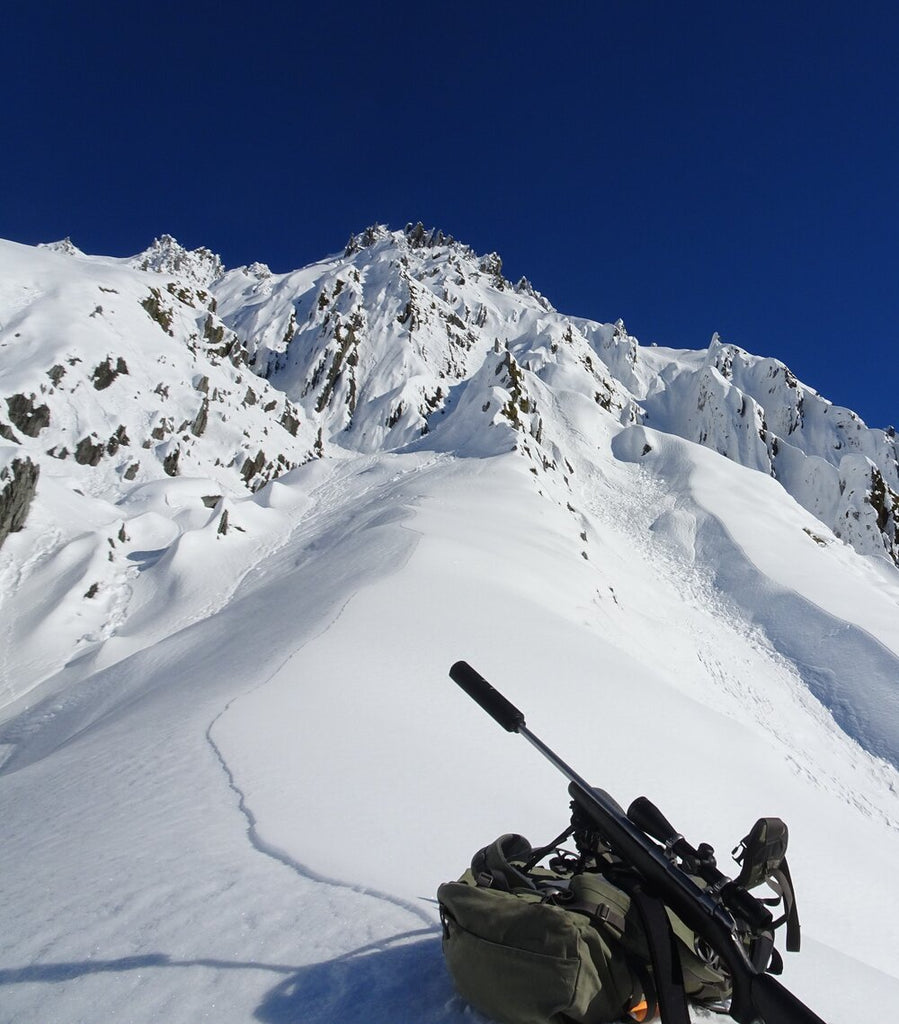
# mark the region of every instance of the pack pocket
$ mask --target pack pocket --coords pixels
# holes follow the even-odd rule
[[[602,1024],[619,1018],[631,994],[630,979],[612,968],[610,951],[584,916],[540,901],[537,895],[497,891],[459,882],[446,882],[437,892],[444,924],[443,952],[458,993],[479,1011],[501,1024]]]

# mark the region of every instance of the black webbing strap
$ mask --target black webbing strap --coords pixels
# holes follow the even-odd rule
[[[680,961],[675,944],[675,937],[663,903],[658,899],[647,894],[638,883],[629,888],[632,903],[637,909],[646,937],[652,964],[656,998],[658,1002],[662,1024],[691,1024]]]
[[[574,826],[569,826],[558,836],[545,846],[535,849],[523,864],[522,870],[526,875],[534,868],[537,863],[550,853],[554,852],[558,848],[574,833]]]
[[[775,928],[785,921],[787,926],[786,937],[786,949],[790,952],[798,952],[800,948],[800,926],[793,885],[785,857],[773,874],[779,886],[784,908],[784,915],[773,924]]]

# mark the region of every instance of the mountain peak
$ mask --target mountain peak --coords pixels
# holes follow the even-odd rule
[[[451,235],[436,227],[428,229],[419,221],[414,223],[409,221],[401,231],[394,231],[384,224],[373,224],[360,233],[351,235],[344,252],[344,257],[350,257],[381,242],[387,242],[413,250],[431,249],[449,247],[458,250],[460,254],[471,257],[474,253],[470,246],[460,243]],[[491,258],[502,262],[496,254],[490,254]]]
[[[130,265],[142,270],[175,276],[202,286],[207,286],[224,274],[225,267],[220,257],[205,247],[188,250],[169,234],[161,234],[147,249],[130,260]]]
[[[85,254],[77,247],[68,235],[64,238],[53,242],[39,244],[37,248],[59,253],[66,255],[81,256]]]

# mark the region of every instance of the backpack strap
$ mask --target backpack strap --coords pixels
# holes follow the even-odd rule
[[[742,870],[734,884],[748,891],[766,881],[783,903],[784,914],[773,924],[774,929],[786,922],[786,949],[792,953],[800,950],[800,926],[793,885],[786,857],[788,841],[788,830],[786,825],[779,817],[760,818],[733,853]]]
[[[550,902],[562,907],[566,910],[581,913],[588,917],[593,925],[597,924],[610,927],[618,936],[622,935],[626,928],[626,917],[620,910],[610,904],[600,901],[589,901],[573,899],[569,891],[554,892],[543,902]]]
[[[662,1024],[691,1024],[681,965],[670,920],[662,901],[646,892],[638,881],[628,886],[628,892],[640,918],[649,949],[655,990],[653,994],[661,1015]]]
[[[800,948],[800,925],[792,881],[787,862],[784,858],[778,868],[773,871],[768,883],[780,897],[783,904],[784,912],[782,916],[774,922],[773,927],[777,928],[786,921],[786,949],[790,952],[798,952]]]
[[[505,891],[511,891],[515,889],[537,889],[535,882],[522,868],[512,863],[513,859],[519,864],[526,861],[532,852],[531,844],[520,834],[505,834],[497,838],[494,842],[478,851],[472,859],[471,870],[477,885],[481,887],[490,887]]]
[[[526,875],[545,857],[549,854],[558,851],[559,847],[574,833],[574,826],[569,826],[547,845],[534,849],[521,868]]]

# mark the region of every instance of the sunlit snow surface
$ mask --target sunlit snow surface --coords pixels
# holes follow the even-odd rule
[[[619,421],[557,383],[540,400],[571,463],[570,482],[533,468],[505,427],[452,424],[394,453],[338,451],[293,471],[251,496],[228,491],[229,532],[195,498],[208,490],[189,476],[134,485],[121,506],[86,494],[74,507],[65,479],[47,477],[32,519],[0,551],[4,623],[21,672],[27,664],[65,666],[19,698],[11,687],[0,727],[3,892],[0,943],[0,1021],[41,1023],[170,1021],[454,1024],[478,1019],[454,994],[442,964],[434,896],[437,884],[460,873],[476,849],[507,830],[546,842],[567,818],[566,782],[526,742],[499,729],[446,677],[450,664],[464,657],[525,711],[529,727],[576,769],[625,803],[643,792],[692,840],[715,844],[721,863],[759,815],[781,815],[791,827],[790,861],[804,929],[802,954],[788,956],[784,982],[831,1024],[881,1017],[899,998],[899,791],[899,614],[899,574],[885,559],[865,558],[841,543],[768,477],[681,438]],[[124,520],[131,533],[110,578],[108,604],[76,641],[84,606],[79,581]],[[52,546],[54,523],[67,544]]]

